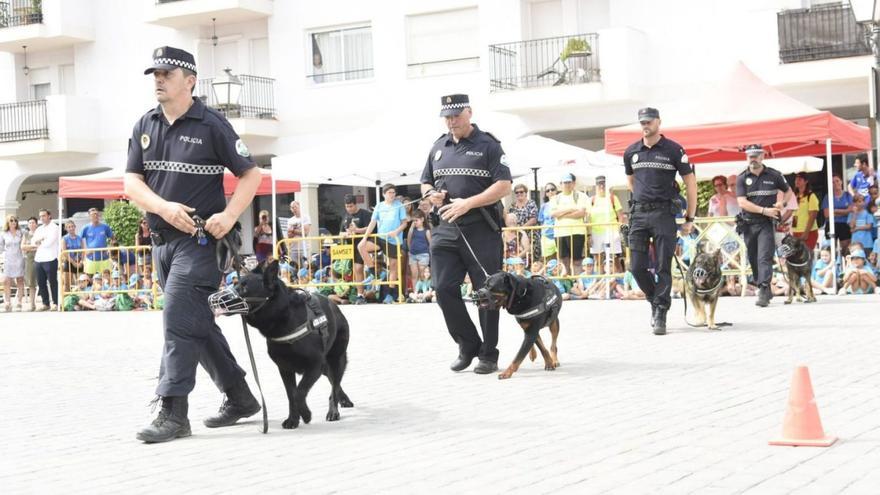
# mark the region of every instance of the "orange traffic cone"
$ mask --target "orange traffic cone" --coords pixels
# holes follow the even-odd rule
[[[806,366],[795,367],[789,398],[789,404],[783,425],[782,438],[770,441],[769,445],[804,446],[810,446],[827,447],[834,443],[838,438],[825,435],[821,422],[812,387],[809,372]]]

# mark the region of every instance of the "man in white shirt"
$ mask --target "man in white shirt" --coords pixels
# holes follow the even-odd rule
[[[60,234],[60,226],[52,223],[50,211],[42,208],[39,212],[40,224],[33,235],[32,242],[37,248],[34,258],[40,296],[43,304],[36,311],[44,311],[50,308],[50,291],[51,293],[51,308],[55,310],[58,300],[58,284],[57,280],[58,264],[58,254]]]

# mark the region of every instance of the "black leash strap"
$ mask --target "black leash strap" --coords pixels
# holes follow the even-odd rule
[[[262,391],[257,369],[251,344],[249,337],[249,333],[245,317],[243,314],[241,318],[243,330],[255,381],[257,385],[260,396],[262,407],[262,414],[263,418],[262,433],[266,434],[268,430],[268,415],[265,400]]]

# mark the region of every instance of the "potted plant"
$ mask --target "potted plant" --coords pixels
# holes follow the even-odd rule
[[[569,38],[566,44],[560,55],[560,59],[564,61],[573,56],[587,56],[591,54],[591,46],[584,38]]]

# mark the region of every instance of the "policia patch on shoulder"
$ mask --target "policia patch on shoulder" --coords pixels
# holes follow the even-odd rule
[[[246,158],[250,156],[250,153],[247,147],[241,139],[238,139],[235,144],[236,152],[241,156]]]
[[[148,134],[145,133],[141,135],[140,140],[140,144],[143,150],[146,150],[150,145],[150,138]]]

